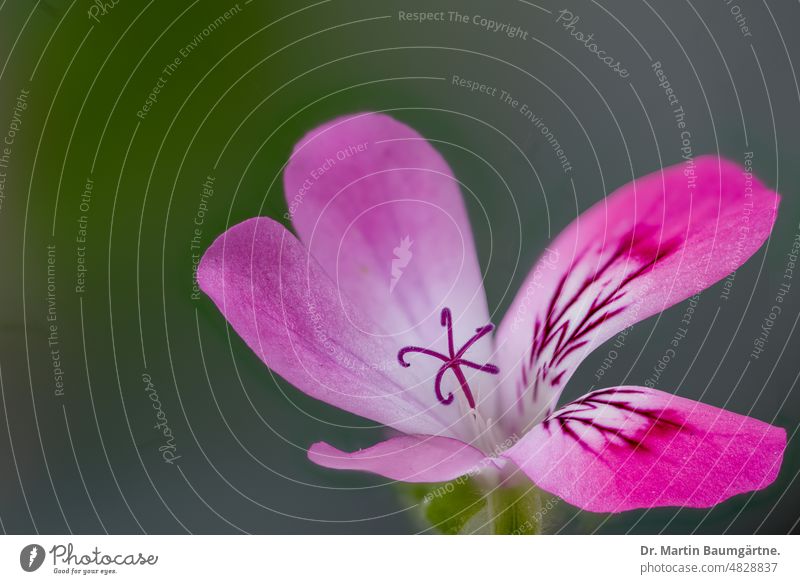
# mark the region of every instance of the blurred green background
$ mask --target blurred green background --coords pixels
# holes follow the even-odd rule
[[[0,378],[0,527],[7,533],[409,533],[421,530],[417,510],[390,482],[367,475],[329,471],[308,463],[304,449],[321,438],[346,450],[370,445],[384,433],[374,425],[306,397],[269,373],[205,297],[193,297],[193,258],[228,226],[258,214],[280,218],[286,210],[280,174],[292,147],[305,132],[337,115],[364,110],[386,110],[434,141],[473,195],[466,197],[496,323],[539,252],[578,212],[634,177],[681,160],[679,131],[650,64],[660,61],[686,112],[695,154],[718,152],[740,162],[752,151],[755,174],[785,195],[777,226],[770,243],[736,274],[729,301],[720,300],[720,284],[704,293],[686,341],[656,386],[784,426],[792,437],[780,478],[766,491],[737,497],[711,510],[665,509],[608,516],[582,513],[561,502],[551,516],[550,530],[568,533],[787,533],[800,518],[797,439],[800,405],[797,323],[799,290],[792,289],[760,359],[747,358],[772,303],[800,222],[798,156],[800,94],[795,67],[800,6],[790,3],[709,2],[697,5],[666,0],[553,3],[516,0],[440,2],[328,0],[314,3],[282,0],[108,2],[2,0],[0,9],[0,133],[7,137],[0,203]],[[665,352],[686,307],[684,303],[634,328],[601,384],[642,383]],[[549,145],[530,123],[495,98],[451,85],[453,74],[505,89],[545,119],[570,160],[572,171],[566,175]],[[472,24],[401,22],[398,13],[421,10],[480,15],[521,27],[527,38],[510,38]],[[570,9],[607,52],[623,61],[631,76],[622,80],[554,21],[560,9]],[[576,397],[599,382],[595,373],[609,351],[602,346],[571,380],[566,397]],[[150,397],[156,393],[174,436],[174,464],[164,463]],[[213,177],[214,194],[201,209],[203,184]],[[63,395],[54,381],[54,349],[63,378]],[[202,231],[193,242],[197,212],[203,211]],[[155,86],[160,89],[148,112],[142,110]]]

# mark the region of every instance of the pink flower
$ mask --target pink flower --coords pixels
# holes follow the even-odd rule
[[[404,482],[448,481],[479,468],[521,469],[535,484],[586,510],[604,512],[661,506],[709,507],[737,494],[767,487],[778,474],[787,437],[783,428],[644,386],[601,388],[557,409],[560,393],[584,357],[618,332],[707,288],[741,266],[770,235],[780,196],[754,179],[749,193],[741,167],[711,155],[643,177],[621,188],[578,217],[552,243],[530,273],[494,335],[460,186],[442,156],[416,132],[386,115],[367,113],[337,119],[311,132],[296,147],[284,173],[285,190],[296,236],[272,219],[255,217],[228,230],[207,250],[198,269],[198,281],[236,331],[270,368],[310,396],[400,431],[401,435],[350,454],[321,442],[310,447],[309,459],[327,468],[364,470]],[[748,236],[741,237],[746,209]]]

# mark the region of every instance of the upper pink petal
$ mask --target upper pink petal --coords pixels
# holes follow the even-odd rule
[[[594,391],[567,405],[536,426],[503,455],[512,460],[538,485],[582,509],[598,512],[619,512],[632,509],[665,506],[709,507],[737,494],[764,488],[773,482],[779,471],[786,443],[786,431],[755,419],[648,388],[629,386]]]
[[[443,331],[440,322],[441,309],[449,307],[456,322],[456,343],[464,343],[475,329],[488,323],[488,311],[470,226],[459,186],[442,156],[417,132],[385,114],[364,113],[336,119],[310,132],[297,144],[284,173],[285,191],[291,219],[300,238],[343,293],[374,322],[374,333],[395,337],[399,346],[420,344],[440,346]],[[489,342],[474,350],[489,352]]]
[[[594,348],[627,326],[661,311],[715,283],[742,265],[768,238],[776,217],[779,196],[738,165],[711,155],[656,172],[625,185],[578,217],[547,249],[529,275],[500,326],[496,340],[504,386],[496,415],[518,411],[521,425],[544,416],[554,408],[559,394],[580,361]]]
[[[408,389],[415,385],[414,371],[400,368],[396,358],[396,349],[388,340],[368,333],[371,325],[339,292],[329,277],[296,238],[280,224],[268,218],[255,218],[232,227],[216,240],[204,255],[198,269],[198,282],[203,291],[211,297],[231,325],[263,362],[303,392],[335,406],[407,432],[431,434],[448,431],[448,414],[452,420],[457,414],[443,409],[431,409],[429,391],[422,396]]]
[[[450,480],[477,470],[486,460],[484,455],[478,450],[464,443],[454,439],[435,436],[415,436],[405,435],[387,440],[368,448],[351,453],[341,451],[323,442],[316,443],[310,448],[308,456],[315,463],[332,469],[368,471],[395,480],[407,482],[437,482]]]

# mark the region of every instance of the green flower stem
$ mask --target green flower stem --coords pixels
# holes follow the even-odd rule
[[[514,488],[498,487],[487,494],[487,510],[491,525],[490,533],[501,535],[533,535],[542,533],[541,495],[539,489],[531,485],[526,485]]]
[[[491,480],[462,477],[446,483],[430,484],[406,484],[402,486],[403,492],[419,505],[421,517],[430,528],[441,534],[493,534],[522,535],[539,534],[543,532],[543,517],[548,511],[542,507],[542,492],[529,481],[515,478],[512,487],[496,478]]]

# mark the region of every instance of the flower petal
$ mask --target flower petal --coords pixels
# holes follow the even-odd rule
[[[654,173],[625,185],[581,215],[560,234],[532,270],[499,328],[496,342],[504,386],[496,414],[518,411],[519,427],[541,419],[554,409],[560,392],[584,356],[619,331],[705,289],[741,266],[768,238],[776,216],[779,196],[737,165],[710,155]]]
[[[786,442],[785,430],[751,418],[649,388],[629,386],[594,391],[560,409],[535,427],[504,454],[518,465],[536,484],[584,510],[599,512],[619,512],[632,509],[665,506],[710,507],[738,494],[764,488],[774,481],[779,471]]]
[[[386,340],[364,332],[371,326],[336,289],[333,283],[299,241],[279,223],[267,218],[255,218],[234,226],[216,240],[204,255],[198,269],[198,282],[203,291],[211,297],[230,324],[265,364],[299,389],[311,396],[343,409],[393,427],[403,432],[432,433],[447,432],[448,415],[455,420],[457,412],[429,408],[430,390],[425,390],[425,402],[409,388],[417,383],[412,370],[402,368],[397,361],[395,347]]]
[[[456,343],[464,343],[475,329],[488,323],[488,312],[469,222],[459,187],[443,157],[416,131],[386,115],[364,113],[336,119],[312,131],[299,142],[283,174],[289,213],[299,237],[344,294],[374,322],[376,329],[369,332],[394,336],[400,345],[431,344],[443,335],[439,316],[443,307],[450,307],[456,322]],[[488,355],[491,347],[485,342],[484,353],[475,359]]]
[[[314,443],[309,450],[309,459],[319,465],[332,469],[368,471],[394,480],[406,482],[435,482],[451,480],[474,470],[484,463],[485,457],[480,451],[458,440],[434,436],[415,436],[406,435],[386,440],[366,449],[351,453],[341,451],[323,442]]]

